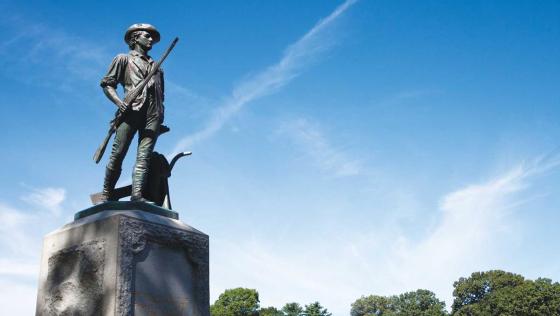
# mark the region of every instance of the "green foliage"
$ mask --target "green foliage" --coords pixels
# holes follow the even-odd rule
[[[323,308],[319,302],[315,302],[308,305],[305,305],[305,308],[302,315],[307,316],[331,316],[332,314],[328,312],[326,308]]]
[[[458,279],[454,284],[452,311],[451,316],[560,316],[560,283],[543,278],[535,280],[528,280],[520,275],[498,270],[483,272],[474,272],[470,277]],[[445,309],[445,303],[437,298],[433,292],[426,290],[420,289],[415,291],[387,297],[374,295],[363,296],[351,304],[351,316],[444,316],[449,315]],[[257,291],[253,289],[237,288],[224,291],[211,307],[211,316],[333,316],[318,302],[311,303],[304,308],[299,304],[294,302],[285,304],[280,311],[274,307],[259,308],[259,296]]]
[[[438,300],[434,293],[430,291],[422,289],[418,290],[413,292],[408,292],[400,295],[394,299],[393,308],[396,315],[425,316],[440,316],[447,315],[445,308],[445,302]]]
[[[287,316],[301,316],[303,313],[303,309],[300,304],[293,302],[285,304],[281,311]]]
[[[454,302],[452,308],[452,314],[458,316],[492,315],[517,316],[560,315],[560,283],[552,283],[550,279],[525,280],[523,276],[498,270],[483,272],[475,272],[468,278],[460,278],[454,285]]]
[[[285,314],[281,311],[276,308],[271,306],[272,307],[261,308],[259,311],[259,316],[284,316]]]
[[[351,304],[351,316],[372,316],[391,315],[392,309],[392,297],[390,298],[382,296],[372,295],[366,297],[364,295]]]
[[[259,307],[259,296],[257,291],[253,289],[239,288],[225,290],[219,297],[214,304],[210,308],[211,316],[255,316],[259,315],[258,311]]]
[[[447,315],[444,302],[437,299],[434,293],[430,291],[420,289],[416,291],[388,297],[372,295],[366,297],[362,297],[351,304],[351,316],[442,316]]]

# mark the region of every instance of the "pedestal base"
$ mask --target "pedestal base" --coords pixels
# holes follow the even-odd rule
[[[37,302],[36,315],[104,315],[166,315],[209,316],[209,265],[208,236],[201,232],[177,220],[145,211],[134,209],[130,202],[113,202],[95,207],[97,211],[78,219],[47,235],[44,240]]]

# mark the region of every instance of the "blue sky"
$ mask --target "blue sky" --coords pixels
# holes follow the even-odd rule
[[[262,307],[296,301],[305,304],[318,300],[336,315],[349,315],[350,303],[364,294],[390,295],[420,288],[430,289],[450,305],[453,281],[478,270],[505,269],[531,278],[544,277],[560,280],[557,223],[559,219],[560,74],[560,3],[556,1],[272,1],[128,2],[2,1],[0,7],[6,16],[0,22],[4,35],[0,45],[0,77],[3,82],[0,124],[4,127],[0,203],[0,305],[11,315],[33,314],[42,236],[71,220],[74,213],[89,206],[88,194],[100,190],[106,159],[98,166],[90,159],[105,133],[115,107],[105,98],[98,84],[114,55],[128,50],[122,39],[128,25],[141,21],[157,25],[163,40],[151,53],[158,58],[175,35],[182,39],[166,62],[166,123],[173,130],[158,140],[157,151],[167,154],[190,149],[194,155],[179,162],[170,181],[172,202],[184,222],[211,235],[211,301],[226,289],[240,286],[259,289]],[[124,164],[123,184],[129,182],[133,162],[130,153]]]

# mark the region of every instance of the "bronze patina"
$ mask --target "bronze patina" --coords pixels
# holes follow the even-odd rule
[[[147,184],[149,175],[150,161],[154,155],[154,147],[159,135],[169,130],[166,126],[162,125],[164,118],[164,75],[160,66],[179,39],[175,39],[159,61],[155,62],[148,54],[154,44],[160,41],[160,33],[155,27],[149,24],[140,23],[130,26],[123,37],[131,50],[126,54],[119,54],[113,60],[106,75],[102,79],[100,84],[107,98],[115,104],[118,108],[115,118],[111,123],[107,136],[95,154],[94,159],[98,163],[113,132],[115,135],[111,152],[106,169],[102,193],[95,202],[117,201],[120,196],[115,195],[115,186],[121,174],[122,163],[134,136],[138,131],[138,144],[136,160],[133,171],[130,193],[131,201],[148,202]],[[119,84],[123,86],[125,94],[124,101],[119,96],[116,89]]]

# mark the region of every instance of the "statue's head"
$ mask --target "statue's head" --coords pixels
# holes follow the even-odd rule
[[[126,32],[124,38],[125,42],[129,45],[130,49],[134,48],[137,43],[139,45],[147,51],[151,49],[153,44],[157,43],[160,39],[160,34],[158,30],[153,26],[149,24],[142,23],[138,23],[130,26]]]

